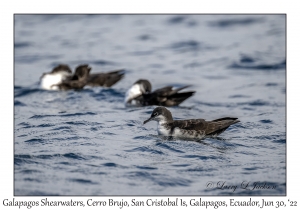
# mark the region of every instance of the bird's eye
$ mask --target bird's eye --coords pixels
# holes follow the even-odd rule
[[[158,115],[157,111],[155,114],[154,112],[154,116],[157,116]]]

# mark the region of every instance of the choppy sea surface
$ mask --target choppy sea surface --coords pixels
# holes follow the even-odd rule
[[[14,15],[14,195],[286,195],[286,15]],[[185,139],[166,140],[157,135],[156,121],[143,125],[143,121],[148,118],[155,106],[131,108],[125,107],[123,102],[126,90],[137,80],[142,78],[150,80],[154,89],[169,85],[193,85],[188,90],[195,90],[196,94],[177,107],[169,108],[175,119],[203,118],[209,120],[227,116],[239,118],[241,122],[231,126],[217,138],[209,138],[199,141],[189,141]],[[74,69],[77,65],[88,63],[92,68],[92,72],[103,72],[122,68],[126,68],[126,75],[124,79],[111,88],[95,88],[87,87],[80,91],[47,91],[39,88],[39,79],[43,72],[48,72],[59,63],[69,64]]]

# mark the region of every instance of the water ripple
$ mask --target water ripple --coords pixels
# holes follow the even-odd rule
[[[168,187],[183,186],[187,187],[188,186],[193,182],[187,179],[179,178],[172,178],[170,179],[157,179],[155,180],[157,184],[164,187]]]
[[[159,142],[155,144],[157,145],[156,146],[167,149],[168,150],[179,153],[185,153],[183,151],[173,148],[164,143]]]
[[[15,42],[14,45],[15,48],[25,48],[30,46],[33,44],[30,42]]]
[[[92,64],[104,66],[109,65],[115,65],[115,63],[111,61],[103,60],[96,60],[94,61],[88,62]]]
[[[83,179],[76,178],[72,179],[69,179],[69,181],[74,182],[76,182],[80,184],[99,184],[96,182],[94,182],[90,180],[86,179]]]
[[[21,102],[17,100],[14,101],[14,106],[26,106],[26,104]]]
[[[118,165],[114,163],[110,163],[112,162],[103,164],[103,166],[110,167],[117,167]]]
[[[27,169],[19,171],[24,174],[30,174],[37,173],[41,173],[41,171],[37,170],[30,169]]]
[[[223,19],[215,21],[211,21],[209,24],[210,26],[224,28],[235,26],[243,26],[245,27],[249,25],[261,22],[264,19],[260,18],[252,18],[248,17],[250,18],[239,18],[227,19]]]
[[[246,62],[248,63],[243,62],[237,63],[235,62],[229,66],[229,68],[236,69],[245,69],[262,70],[277,70],[286,69],[286,62],[285,60],[280,62],[271,64],[264,63],[260,63]]]
[[[159,155],[165,154],[161,151],[157,150],[146,147],[147,146],[143,146],[141,147],[137,147],[133,149],[129,150],[124,150],[127,152],[148,152],[154,154],[161,154]]]
[[[33,160],[30,160],[33,158],[29,155],[15,155],[14,158],[14,164],[18,166],[30,164],[37,164],[39,163]]]
[[[273,124],[272,120],[264,119],[265,120],[260,120],[261,123],[268,123],[266,124],[270,123]]]
[[[20,97],[26,96],[37,92],[40,92],[43,91],[37,88],[32,89],[32,88],[21,87],[17,87],[15,86],[14,92],[14,96],[15,98]]]
[[[27,140],[24,142],[29,143],[34,143],[32,144],[39,143],[43,143],[46,141],[42,139],[38,139],[34,138],[32,139]]]
[[[168,23],[175,24],[182,23],[185,19],[186,21],[187,16],[175,16],[171,18],[168,20]]]
[[[65,153],[67,154],[63,154],[62,156],[67,158],[79,160],[85,160],[85,158],[84,158],[80,155],[73,153]]]
[[[187,41],[182,41],[173,43],[170,48],[174,50],[183,52],[192,51],[199,51],[197,50],[208,48],[204,46],[204,45],[197,41],[193,40],[189,40]]]
[[[139,169],[150,170],[156,170],[159,168],[147,166],[137,166],[135,167]]]
[[[219,157],[213,156],[208,156],[194,155],[185,155],[180,157],[186,158],[197,159],[204,160],[215,159],[219,159]]]
[[[68,117],[77,116],[92,115],[96,115],[96,113],[92,112],[86,112],[82,113],[77,113],[69,114],[53,115],[34,115],[28,119],[38,119],[42,118],[55,117]]]
[[[27,64],[29,64],[42,60],[56,60],[62,57],[62,55],[60,54],[49,54],[47,55],[29,55],[15,56],[15,62]]]

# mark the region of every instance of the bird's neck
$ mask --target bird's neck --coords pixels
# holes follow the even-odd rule
[[[168,124],[166,123],[169,123],[173,121],[172,119],[169,119],[165,117],[161,119],[158,121],[158,124],[161,126]]]

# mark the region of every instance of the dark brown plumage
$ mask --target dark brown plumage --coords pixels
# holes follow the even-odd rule
[[[91,69],[87,64],[83,64],[85,65],[81,65],[76,68],[74,75],[63,81],[60,84],[56,85],[60,90],[68,90],[72,89],[77,90],[83,89],[83,88],[87,83],[89,75],[89,73]]]
[[[216,136],[220,134],[226,130],[230,125],[240,122],[238,118],[226,117],[210,121],[206,121],[203,119],[176,120],[174,120],[170,111],[164,107],[158,107],[153,110],[150,118],[144,122],[144,124],[152,120],[159,122],[158,129],[158,133],[168,136],[179,136],[195,138],[202,138],[210,136]]]
[[[63,71],[70,73],[72,73],[72,71],[68,65],[64,64],[60,64],[54,68],[53,69],[51,72],[51,73],[55,73]]]
[[[98,73],[90,74],[88,80],[87,85],[92,86],[96,86],[111,87],[123,78],[125,73],[124,69],[119,69],[121,70],[117,70],[105,73]]]
[[[220,134],[226,130],[229,126],[238,122],[241,122],[236,118],[232,118],[226,117],[228,118],[222,118],[211,121],[206,121],[203,119],[198,119],[180,120],[176,120],[167,124],[170,128],[172,133],[173,133],[175,128],[180,128],[178,129],[189,131],[193,131],[195,134],[209,136],[216,136]]]
[[[178,92],[186,88],[191,87],[189,86],[184,86],[176,89],[172,86],[167,86],[156,90],[152,92],[151,93],[152,86],[151,88],[151,83],[147,80],[141,79],[134,83],[132,87],[134,87],[138,85],[140,89],[140,94],[133,95],[135,96],[133,97],[129,97],[131,89],[130,88],[128,92],[127,90],[125,102],[127,104],[131,104],[135,103],[135,105],[142,106],[158,105],[161,106],[176,106],[178,105],[188,98],[192,96],[195,92],[196,91]]]

